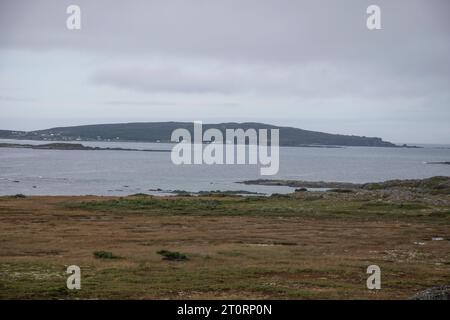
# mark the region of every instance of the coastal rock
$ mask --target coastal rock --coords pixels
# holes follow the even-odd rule
[[[450,300],[450,285],[441,285],[443,286],[438,286],[430,288],[427,289],[418,293],[411,298],[413,300]]]

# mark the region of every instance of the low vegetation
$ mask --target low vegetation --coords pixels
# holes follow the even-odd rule
[[[370,218],[387,219],[393,219],[450,224],[450,200],[446,197],[428,194],[424,195],[399,194],[395,193],[391,194],[381,191],[367,191],[355,192],[344,189],[325,192],[297,192],[293,194],[274,194],[270,197],[258,196],[236,196],[216,195],[164,197],[141,195],[108,199],[82,201],[76,200],[64,203],[62,207],[77,210],[83,210],[123,214],[186,216],[254,216],[306,217],[323,218],[343,218],[366,219]]]
[[[441,178],[418,184],[369,189],[361,188],[348,192],[321,192],[299,191],[288,195],[258,196],[214,195],[158,197],[139,195],[125,197],[69,196],[48,197],[28,196],[24,198],[0,196],[0,299],[299,299],[407,299],[428,288],[450,284],[450,195],[436,194],[434,190],[446,190]],[[382,290],[372,291],[366,289],[367,267],[373,264],[380,266],[382,273]],[[82,290],[68,290],[66,286],[68,265],[80,265],[82,277]]]
[[[186,254],[185,254],[178,252],[174,252],[166,250],[161,250],[157,252],[158,254],[163,256],[165,260],[176,261],[182,261],[189,260]]]
[[[119,259],[122,258],[116,255],[111,252],[107,251],[95,251],[93,254],[95,258],[102,259]]]

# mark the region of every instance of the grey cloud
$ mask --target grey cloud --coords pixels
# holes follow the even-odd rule
[[[130,2],[105,0],[77,0],[82,10],[82,30],[74,32],[65,29],[65,8],[74,1],[46,1],[2,0],[0,14],[0,35],[3,47],[21,47],[35,49],[61,48],[73,50],[90,50],[114,53],[140,53],[245,60],[255,60],[285,62],[313,60],[360,59],[364,58],[388,60],[393,57],[398,61],[408,53],[413,57],[422,46],[424,41],[433,45],[441,43],[443,38],[448,39],[450,3],[445,0],[400,0],[396,1],[382,0],[375,1],[382,7],[383,31],[370,33],[365,27],[366,9],[374,1],[364,0],[333,1],[329,0],[311,0],[303,1],[293,0],[269,1],[249,0],[245,1],[231,0],[155,1],[135,0]],[[448,42],[444,50],[449,51]]]
[[[449,77],[440,82],[425,78],[410,77],[408,73],[393,73],[389,70],[366,66],[349,62],[337,64],[323,63],[310,63],[301,65],[281,66],[250,64],[210,64],[171,60],[166,63],[159,61],[157,65],[149,67],[144,65],[123,67],[119,68],[113,67],[106,69],[98,70],[91,78],[94,83],[148,93],[166,93],[197,94],[212,93],[229,95],[234,94],[252,94],[260,96],[272,95],[286,95],[312,99],[320,98],[324,99],[348,97],[359,98],[369,98],[382,100],[403,98],[407,99],[420,98],[439,93],[446,85],[450,85]]]
[[[58,1],[44,0],[31,1],[17,0],[3,0],[0,6],[0,48],[20,48],[32,50],[61,49],[105,54],[111,56],[156,55],[175,58],[210,59],[234,63],[248,63],[277,64],[289,67],[299,64],[321,63],[343,65],[347,69],[360,63],[375,70],[381,69],[411,77],[428,78],[433,86],[447,86],[450,75],[450,20],[447,15],[450,10],[450,2],[446,0],[400,0],[396,1],[382,0],[375,1],[382,9],[382,31],[368,31],[365,24],[367,5],[374,3],[370,0],[348,0],[344,1],[322,0],[241,1],[235,0],[152,1],[136,0],[130,2],[103,0],[77,0],[82,10],[82,30],[69,32],[65,27],[66,7],[74,2],[67,0]],[[222,76],[197,75],[205,80],[194,79],[192,85],[182,77],[196,75],[177,70],[153,70],[152,73],[163,72],[163,78],[181,77],[177,86],[171,87],[170,83],[156,83],[125,78],[118,85],[127,87],[130,81],[141,82],[140,89],[159,88],[169,92],[179,91],[194,92],[210,92],[222,84],[222,92],[238,90],[227,82],[221,83]],[[137,70],[136,77],[143,77],[143,71]],[[350,73],[365,72],[360,69],[354,69]]]
[[[125,106],[129,105],[138,106],[172,106],[176,105],[176,103],[164,101],[126,101],[124,100],[120,101],[114,100],[116,101],[106,101],[105,104],[110,105]]]
[[[69,66],[84,75],[74,81],[74,88],[67,89],[68,94],[77,94],[79,104],[95,101],[107,101],[91,108],[92,118],[104,122],[106,104],[119,106],[110,115],[122,119],[127,110],[119,110],[121,105],[149,105],[158,108],[158,117],[170,119],[178,112],[190,117],[196,110],[187,106],[211,103],[210,114],[235,115],[233,109],[219,102],[233,101],[250,116],[260,116],[261,104],[265,103],[267,122],[298,117],[298,110],[279,107],[285,102],[298,101],[298,105],[321,105],[325,111],[320,114],[303,107],[301,115],[304,119],[316,117],[339,119],[352,117],[356,120],[373,119],[375,112],[382,120],[372,125],[376,131],[389,118],[401,125],[404,118],[410,124],[426,118],[429,123],[440,123],[449,116],[450,58],[450,0],[305,0],[151,0],[114,1],[110,0],[34,0],[0,0],[0,54],[16,50],[31,54],[38,64],[46,53],[51,52],[60,58],[54,68]],[[80,5],[82,12],[82,30],[69,32],[65,27],[66,7],[74,3]],[[374,2],[382,9],[382,30],[370,31],[366,28],[366,7]],[[26,76],[37,74],[33,68],[25,72],[18,67],[16,85],[25,86],[18,96],[40,96],[33,89]],[[70,116],[70,106],[61,107],[58,100],[58,108],[47,108],[63,119]],[[69,60],[80,53],[95,62],[90,64]],[[60,83],[50,81],[38,87],[49,88],[49,95]],[[176,106],[164,113],[164,101],[177,101]],[[3,84],[12,82],[2,67]],[[154,114],[151,108],[138,108],[143,115],[147,109],[151,118]],[[15,96],[11,91],[1,91],[3,97]],[[53,70],[53,79],[65,78]],[[333,108],[338,109],[332,116],[329,111]],[[0,61],[0,68],[8,62]],[[2,98],[4,107],[9,102]],[[367,129],[362,124],[360,133]],[[17,114],[28,113],[18,109]],[[30,104],[28,111],[36,109]],[[436,128],[429,125],[430,132]]]
[[[4,96],[0,96],[0,101],[13,102],[35,102],[36,100],[37,99],[25,98],[20,97]]]

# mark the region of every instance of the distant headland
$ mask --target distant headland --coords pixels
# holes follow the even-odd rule
[[[157,142],[166,143],[170,142],[171,133],[176,129],[183,128],[193,132],[193,123],[189,122],[140,122],[136,123],[100,124],[63,127],[57,127],[43,130],[29,131],[0,130],[0,138],[7,139],[32,140],[55,141],[123,141],[146,142]],[[289,146],[293,147],[306,146],[359,146],[382,147],[411,147],[404,145],[400,146],[384,140],[378,137],[372,137],[349,135],[334,134],[305,130],[299,128],[278,126],[263,123],[249,122],[242,123],[228,122],[229,123],[203,124],[204,129],[217,128],[225,133],[225,129],[236,129],[240,128],[246,130],[251,128],[256,129],[280,129],[280,146]]]

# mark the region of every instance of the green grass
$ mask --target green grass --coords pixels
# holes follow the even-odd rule
[[[113,299],[160,298],[186,298],[185,293],[210,294],[214,297],[226,296],[230,298],[246,299],[250,296],[263,298],[268,296],[274,299],[340,299],[348,297],[372,298],[365,286],[365,264],[351,266],[335,267],[319,266],[312,268],[285,266],[273,264],[250,263],[246,265],[237,265],[230,263],[212,266],[207,264],[187,269],[185,264],[173,264],[171,268],[153,263],[141,263],[133,266],[100,268],[92,265],[81,266],[82,272],[81,290],[70,290],[66,288],[67,275],[64,266],[56,264],[46,264],[45,263],[0,263],[0,273],[2,277],[0,284],[0,299]],[[438,281],[443,281],[443,279],[428,279],[415,277],[417,270],[404,265],[397,269],[392,269],[387,266],[383,269],[383,290],[407,290],[412,295],[417,289],[433,286]]]
[[[37,297],[44,299],[71,298],[77,295],[76,291],[67,290],[66,284],[67,276],[64,267],[52,264],[44,263],[0,263],[0,299],[9,299],[13,298],[20,299],[34,299]]]
[[[335,280],[329,281],[323,278],[303,280],[300,287],[286,278],[304,273],[309,274],[312,270],[271,266],[255,265],[244,266],[238,265],[227,265],[220,267],[211,268],[207,266],[186,270],[182,264],[175,265],[170,269],[155,265],[145,263],[132,267],[122,268],[118,267],[101,269],[91,266],[82,268],[82,275],[81,290],[69,290],[66,286],[67,275],[63,266],[36,263],[32,264],[16,263],[12,264],[0,264],[0,273],[4,275],[0,285],[0,299],[16,298],[21,299],[81,299],[85,298],[104,299],[118,299],[142,297],[174,297],[180,293],[187,292],[210,293],[222,293],[228,295],[232,292],[236,292],[238,298],[244,299],[250,293],[257,296],[268,295],[282,299],[293,298],[321,298],[313,291],[304,289],[310,287],[357,288],[355,284],[349,284],[344,280],[336,282]],[[315,274],[320,276],[327,277],[331,271],[317,270]],[[30,270],[34,270],[36,274],[46,275],[41,278],[31,275]]]
[[[363,209],[373,209],[375,208],[379,210],[382,209],[385,211],[388,210],[416,210],[429,209],[429,207],[420,203],[402,203],[380,202],[367,202],[362,204],[360,208]]]
[[[450,224],[450,216],[448,207],[442,206],[425,204],[420,202],[406,202],[394,203],[382,200],[375,201],[371,200],[350,199],[340,198],[341,194],[327,198],[320,194],[313,193],[303,198],[298,198],[291,195],[276,195],[269,197],[182,197],[166,198],[143,196],[132,196],[109,200],[90,201],[65,203],[65,207],[94,211],[125,214],[164,215],[228,216],[300,216],[322,218],[357,218],[366,219],[371,218],[394,219],[413,219],[413,221],[444,223]]]

